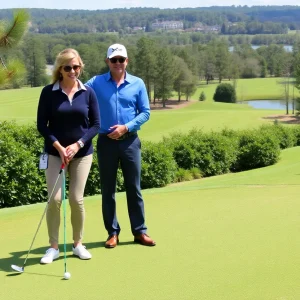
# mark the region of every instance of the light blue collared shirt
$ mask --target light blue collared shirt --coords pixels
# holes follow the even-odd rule
[[[137,131],[150,117],[150,106],[147,91],[143,80],[126,72],[126,75],[123,83],[118,88],[116,83],[111,76],[110,72],[107,73],[102,75],[98,75],[90,79],[86,84],[86,85],[91,87],[95,92],[99,103],[100,115],[101,122],[100,133],[107,133],[111,132],[110,126],[118,125],[127,125],[129,132]]]

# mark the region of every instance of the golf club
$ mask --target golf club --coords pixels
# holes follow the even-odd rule
[[[64,229],[64,279],[68,280],[71,276],[69,272],[67,272],[67,268],[66,249],[66,193],[65,189],[66,183],[65,171],[63,169],[62,174],[62,191],[61,189],[62,195],[63,207],[63,211]]]
[[[15,265],[11,265],[11,268],[15,271],[21,273],[25,272],[24,271],[27,260],[28,257],[31,250],[36,237],[42,222],[47,210],[48,206],[58,182],[59,179],[64,169],[64,164],[62,164],[57,178],[52,191],[49,197],[44,211],[41,219],[39,223],[36,231],[31,244],[29,248],[28,252],[22,267]]]

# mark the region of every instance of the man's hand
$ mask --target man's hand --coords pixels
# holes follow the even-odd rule
[[[128,132],[128,130],[127,126],[123,125],[115,125],[111,127],[110,126],[110,130],[114,130],[106,136],[110,137],[109,138],[113,139],[117,139],[119,138],[127,132]]]

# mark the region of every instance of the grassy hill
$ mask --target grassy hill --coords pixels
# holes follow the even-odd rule
[[[14,274],[10,268],[11,264],[22,265],[46,204],[39,204],[0,210],[0,223],[2,242],[0,249],[0,265],[1,299],[36,299],[47,300],[54,296],[66,299],[161,300],[177,299],[184,300],[284,300],[298,299],[300,292],[300,270],[298,266],[300,262],[299,216],[300,206],[299,164],[300,146],[283,151],[280,162],[270,167],[239,173],[235,173],[175,184],[163,188],[143,190],[146,209],[146,221],[150,234],[157,242],[157,247],[149,248],[133,244],[127,212],[125,193],[117,193],[118,217],[122,228],[119,247],[110,250],[103,248],[106,237],[101,214],[101,196],[85,197],[86,219],[84,242],[94,257],[89,261],[82,261],[72,256],[71,249],[72,237],[69,207],[67,214],[67,268],[73,277],[68,281],[62,280],[64,272],[63,253],[52,265],[40,265],[39,261],[48,246],[45,219],[38,234],[23,274]],[[178,110],[153,111],[150,121],[143,126],[140,135],[143,139],[156,141],[171,132],[186,131],[194,127],[208,131],[221,129],[225,127],[236,129],[256,127],[268,121],[265,117],[271,114],[285,113],[278,111],[254,110],[244,105],[215,103],[211,99],[217,84],[201,85],[193,97],[193,104]],[[16,119],[20,124],[34,121],[41,88],[0,91],[0,120]],[[265,99],[263,95],[276,99],[280,90],[274,79],[238,80],[238,93],[248,94],[247,99]],[[204,102],[196,101],[203,89],[208,99]],[[64,234],[61,227],[61,241]]]
[[[141,138],[157,141],[161,139],[162,135],[167,135],[171,132],[184,131],[188,130],[194,127],[206,130],[218,130],[225,127],[237,129],[256,127],[269,121],[263,117],[274,114],[286,113],[282,111],[255,110],[245,105],[235,104],[214,103],[212,99],[217,83],[217,82],[207,85],[202,82],[196,92],[191,98],[195,103],[183,109],[177,110],[153,111],[149,122],[144,125],[140,133]],[[34,122],[36,119],[36,113],[39,96],[42,88],[29,88],[17,90],[8,90],[0,91],[0,121],[14,119],[21,124],[29,122]],[[278,82],[278,78],[269,78],[265,79],[242,79],[237,81],[237,89],[238,99],[248,100],[251,99],[277,99],[282,98],[282,87]],[[203,102],[198,101],[199,96],[202,91],[206,94],[207,100]],[[297,94],[295,91],[295,98]]]
[[[67,261],[68,271],[73,275],[69,281],[62,280],[64,270],[63,255],[51,265],[40,265],[39,261],[48,244],[45,221],[38,235],[24,273],[18,276],[10,271],[10,264],[22,265],[45,205],[40,204],[0,210],[0,222],[2,242],[0,254],[1,299],[48,299],[55,294],[67,299],[89,299],[140,300],[176,299],[187,300],[195,299],[222,300],[254,300],[297,299],[300,292],[299,280],[300,274],[299,203],[299,162],[294,158],[300,156],[300,147],[283,151],[281,161],[273,166],[241,173],[223,175],[169,186],[165,188],[147,190],[143,191],[146,208],[146,216],[149,233],[157,242],[157,247],[149,248],[133,244],[127,213],[125,193],[117,194],[119,220],[122,228],[120,244],[117,248],[110,250],[103,248],[106,237],[102,222],[100,196],[85,198],[87,214],[84,242],[94,257],[89,261],[82,261],[71,256],[71,231],[68,211],[67,235],[68,239]]]

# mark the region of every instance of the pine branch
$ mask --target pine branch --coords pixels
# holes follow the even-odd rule
[[[14,14],[14,18],[11,24],[4,31],[0,37],[0,47],[7,48],[12,47],[19,42],[25,33],[28,27],[29,15],[26,10],[19,10]]]

